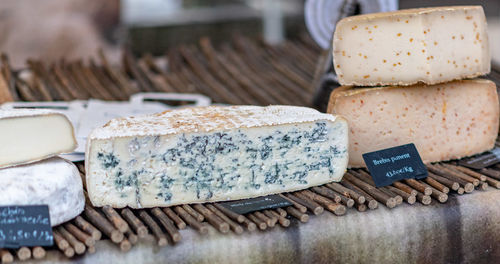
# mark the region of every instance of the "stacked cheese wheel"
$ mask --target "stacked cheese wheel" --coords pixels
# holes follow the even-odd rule
[[[458,6],[451,7],[412,9],[393,12],[363,15],[345,18],[338,23],[333,40],[334,65],[340,83],[344,86],[332,92],[327,112],[344,115],[349,121],[349,166],[354,167],[364,167],[363,153],[409,143],[415,144],[425,163],[461,158],[492,149],[498,133],[499,119],[499,102],[495,84],[489,80],[471,79],[490,72],[490,58],[485,16],[481,6]],[[381,86],[377,87],[357,87],[353,86]]]
[[[85,199],[83,193],[82,183],[79,172],[74,164],[61,158],[53,157],[62,153],[71,152],[77,147],[72,125],[64,115],[50,111],[38,110],[0,110],[0,182],[0,206],[39,205],[48,205],[51,225],[54,226],[67,221],[77,216],[83,211]]]

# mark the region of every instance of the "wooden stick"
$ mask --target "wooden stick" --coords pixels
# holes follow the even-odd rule
[[[498,171],[486,168],[484,168],[480,170],[480,174],[481,173],[487,176],[497,180],[500,180],[500,172]]]
[[[313,201],[309,199],[306,200],[296,195],[297,193],[292,194],[287,192],[286,197],[304,206],[314,214],[317,215],[323,213],[324,209],[320,205]]]
[[[405,201],[409,204],[414,204],[416,201],[416,196],[412,195],[393,186],[387,186],[391,191],[401,196],[404,200]]]
[[[251,214],[247,214],[248,219],[255,223],[257,227],[261,230],[265,230],[267,229],[267,225],[265,221],[263,221],[254,215],[255,214],[249,213]]]
[[[46,255],[46,253],[45,249],[39,246],[37,246],[32,249],[32,254],[34,259],[41,259],[45,257]]]
[[[79,216],[77,216],[74,221],[75,225],[77,226],[88,234],[96,241],[101,239],[102,235],[101,231],[100,231],[95,227],[84,219],[83,217]]]
[[[129,227],[126,221],[117,213],[115,209],[108,205],[105,206],[101,208],[104,214],[113,224],[119,231],[123,233],[127,231]]]
[[[446,194],[449,193],[449,188],[437,181],[431,177],[427,177],[423,179],[424,182],[438,190]]]
[[[447,178],[428,172],[428,178],[431,178],[437,181],[446,186],[452,190],[456,191],[460,188],[460,184]]]
[[[214,206],[214,204],[208,204],[205,206],[224,221],[229,224],[231,230],[237,234],[239,234],[243,233],[244,230],[243,229],[239,224],[231,219],[221,211]],[[243,219],[242,219],[243,221],[245,220]]]
[[[453,181],[457,182],[464,187],[465,192],[469,193],[473,191],[474,187],[473,183],[467,181],[461,178],[456,176],[457,174],[458,173],[449,172],[449,171],[437,166],[429,165],[428,164],[428,169],[433,172],[433,173],[438,174]]]
[[[182,208],[196,219],[197,221],[202,222],[204,221],[204,216],[201,214],[197,212],[189,205],[185,204],[186,205],[182,205]]]
[[[208,232],[209,231],[207,226],[199,222],[193,217],[182,208],[184,207],[179,206],[175,206],[174,209],[175,212],[189,225],[202,234],[207,234]]]
[[[415,196],[417,195],[417,191],[404,183],[400,182],[395,182],[391,185],[413,196]]]
[[[207,209],[204,205],[200,204],[196,204],[192,206],[194,207],[194,209],[203,215],[206,220],[219,231],[222,233],[226,233],[229,232],[230,228],[229,224],[225,222],[211,211],[211,210]]]
[[[288,227],[290,224],[290,220],[286,219],[285,217],[281,215],[277,212],[272,210],[269,211],[276,216],[277,218],[278,216],[278,221],[282,227]]]
[[[168,217],[160,208],[156,207],[151,209],[151,213],[156,217],[165,229],[171,238],[174,243],[176,243],[180,241],[182,237],[181,236],[179,232],[175,226],[172,220],[168,218]]]
[[[488,177],[486,177],[486,181],[489,185],[494,187],[498,189],[500,189],[500,181],[498,181],[492,178]]]
[[[287,216],[287,212],[282,208],[276,208],[275,211],[276,209],[277,213],[279,213],[282,217],[286,217]]]
[[[396,204],[397,205],[398,205],[402,204],[403,200],[403,197],[400,195],[396,193],[395,193],[388,188],[388,186],[382,186],[384,187],[380,187],[379,190],[385,193],[389,196],[393,198],[395,200]]]
[[[290,206],[286,208],[287,213],[296,218],[300,221],[304,223],[308,222],[309,218],[309,215],[303,213],[299,211],[295,208],[291,206]]]
[[[73,248],[71,247],[69,247],[64,250],[63,251],[64,255],[69,258],[73,257],[75,254],[75,252]]]
[[[389,208],[393,208],[397,205],[396,204],[395,200],[391,197],[365,182],[359,179],[348,173],[347,172],[344,176],[346,179],[365,191],[366,192],[371,195],[378,201],[385,205]]]
[[[128,241],[133,245],[137,244],[138,240],[138,236],[136,234],[135,235],[131,229],[128,229],[125,233],[125,235]],[[90,250],[90,245],[89,248]]]
[[[488,189],[489,185],[487,182],[482,182],[479,184],[479,188],[484,191],[486,191]]]
[[[257,225],[253,222],[251,221],[246,217],[245,216],[242,223],[247,229],[247,230],[251,232],[256,230],[257,229]]]
[[[417,180],[413,179],[404,179],[403,181],[408,185],[412,187],[418,191],[424,194],[425,195],[430,195],[432,192],[432,190],[419,182]]]
[[[32,254],[31,250],[27,247],[24,247],[24,246],[20,248],[16,251],[16,254],[19,259],[19,260],[23,261],[27,260],[31,258]]]
[[[301,204],[291,199],[290,199],[284,195],[283,194],[279,194],[281,197],[287,200],[291,203],[292,203],[294,207],[298,210],[303,213],[307,212],[307,208]]]
[[[121,251],[123,252],[127,252],[131,249],[132,245],[128,240],[128,238],[127,240],[126,238],[122,240],[119,245]]]
[[[122,241],[124,237],[122,232],[121,232],[117,229],[103,216],[93,208],[86,204],[84,212],[85,215],[90,221],[93,224],[97,227],[107,236],[115,243],[118,243]]]
[[[278,221],[279,220],[279,216],[277,216],[274,214],[273,214],[271,210],[264,210],[262,213],[266,216],[271,220],[271,225],[268,226],[272,227],[276,226],[275,225]]]
[[[138,236],[140,238],[144,238],[146,237],[148,233],[148,229],[140,219],[136,217],[134,213],[128,208],[125,208],[121,210],[121,214],[123,217],[129,224],[133,230]]]
[[[87,253],[92,254],[93,254],[97,251],[96,250],[95,246],[92,246],[87,248]]]
[[[213,206],[223,213],[228,217],[234,221],[238,222],[239,223],[243,223],[245,218],[243,215],[239,214],[236,213],[217,203],[214,203]]]
[[[299,192],[299,193],[304,195],[317,202],[327,209],[328,210],[336,215],[344,215],[346,212],[346,207],[343,205],[336,203],[329,199],[320,195],[307,190],[306,190]],[[346,202],[352,202],[351,208],[354,203],[354,200],[347,198],[344,197],[345,200],[346,198]]]
[[[430,196],[426,195],[423,194],[419,192],[416,197],[418,201],[422,203],[424,205],[428,205],[430,204],[432,200]]]
[[[65,239],[64,238],[60,233],[55,230],[53,230],[53,237],[56,244],[58,248],[62,251],[63,251],[69,247],[70,247],[69,242]]]
[[[360,188],[355,185],[349,181],[345,179],[343,179],[341,183],[348,188],[352,189],[365,196],[367,205],[369,209],[373,210],[377,208],[378,208],[378,201],[376,200],[370,195]]]
[[[367,208],[366,204],[358,204],[360,203],[356,204],[356,206],[355,206],[358,211],[360,212],[364,212],[368,209]]]
[[[460,195],[464,194],[465,191],[463,187],[460,187],[457,191],[458,194]]]
[[[474,186],[478,186],[480,182],[480,180],[475,178],[475,177],[470,176],[467,174],[455,169],[456,168],[451,167],[450,165],[446,166],[443,164],[436,164],[438,165],[434,165],[434,166],[439,168],[446,172],[447,172],[453,175],[454,176],[462,179],[473,184]]]
[[[277,221],[272,221],[274,220],[270,218],[262,213],[258,211],[256,211],[252,213],[252,214],[264,222],[265,222],[268,227],[274,227]]]
[[[0,262],[3,263],[12,263],[14,260],[14,258],[12,254],[6,249],[0,249]]]
[[[87,246],[94,246],[95,244],[95,240],[89,235],[85,233],[78,228],[74,225],[70,223],[67,223],[63,225],[66,229],[68,231],[76,238]]]
[[[447,167],[452,168],[459,171],[464,173],[481,181],[486,181],[486,176],[476,172],[468,168],[460,166],[457,166],[449,164],[444,163],[443,165]]]
[[[342,201],[342,196],[345,198],[347,198],[347,197],[340,194],[336,192],[335,191],[322,186],[319,186],[311,188],[313,191],[323,196],[333,200],[334,202],[339,203]]]
[[[329,183],[325,185],[331,189],[347,197],[357,201],[358,203],[363,204],[366,200],[366,198],[355,191],[345,187],[338,183]]]
[[[85,245],[81,242],[77,240],[75,236],[74,236],[69,232],[61,225],[56,228],[59,233],[67,240],[74,249],[76,253],[80,255],[84,253],[86,249]]]
[[[186,228],[186,224],[171,208],[167,207],[168,208],[162,208],[164,213],[176,224],[177,228],[181,230]]]
[[[167,237],[163,232],[160,227],[147,212],[146,210],[140,210],[139,212],[139,216],[146,224],[153,233],[157,240],[158,246],[163,247],[161,246],[166,246],[168,243]]]
[[[425,185],[426,185],[432,189],[432,192],[431,197],[437,200],[441,203],[445,203],[448,199],[448,195],[425,183],[421,183]]]

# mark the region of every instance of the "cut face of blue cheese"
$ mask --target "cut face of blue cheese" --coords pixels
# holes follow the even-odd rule
[[[342,118],[328,114],[323,114],[309,108],[286,106],[257,107],[253,106],[188,108],[154,115],[113,120],[102,128],[96,129],[89,138],[86,155],[87,187],[90,200],[96,206],[132,207],[137,208],[241,199],[297,190],[340,180],[347,167],[347,122]]]
[[[64,153],[69,153],[73,151],[77,145],[72,124],[65,115],[56,112],[38,109],[37,110],[27,109],[18,109],[16,110],[0,110],[0,168],[4,168],[21,164],[25,164],[37,161]]]
[[[460,79],[474,77],[489,73],[490,69],[490,56],[486,20],[483,10],[481,6],[452,6],[443,7],[412,9],[347,17],[338,22],[333,40],[333,47],[334,65],[339,81],[342,85],[372,86],[379,85],[409,85],[421,82],[427,84],[435,84]]]
[[[55,157],[42,161],[31,164],[2,169],[0,171],[0,206],[23,205],[39,205],[44,204],[48,205],[51,225],[55,226],[70,220],[80,214],[83,210],[85,203],[81,178],[78,170],[74,164],[63,159]]]

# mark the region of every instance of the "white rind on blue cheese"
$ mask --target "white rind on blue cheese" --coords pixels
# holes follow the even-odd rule
[[[82,181],[78,170],[75,165],[70,162],[60,158],[51,158],[46,160],[31,164],[8,168],[0,170],[0,206],[25,205],[37,205],[48,204],[51,224],[53,226],[66,222],[77,216],[83,211],[85,200],[83,192]]]
[[[97,128],[90,136],[87,144],[86,161],[87,173],[86,178],[89,197],[94,206],[132,207],[137,208],[240,199],[296,190],[340,180],[347,167],[347,124],[345,119],[304,107],[280,106],[259,107],[253,106],[235,106],[231,107],[215,107],[189,108],[152,115],[111,120],[104,128]]]

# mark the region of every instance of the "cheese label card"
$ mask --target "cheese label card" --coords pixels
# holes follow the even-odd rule
[[[472,157],[462,159],[459,161],[459,165],[467,167],[474,169],[482,169],[496,164],[500,162],[500,149],[499,147],[495,147],[494,149]]]
[[[28,206],[4,206],[0,207],[0,248],[18,248],[24,246],[53,246],[53,235],[50,221],[48,205],[30,205]]]
[[[267,195],[269,196],[257,197],[258,198],[245,199],[236,201],[224,202],[218,203],[228,209],[236,213],[241,214],[245,214],[250,213],[256,211],[267,209],[272,209],[284,207],[293,205],[292,203],[278,195]]]
[[[377,187],[380,187],[389,185],[396,181],[413,178],[419,179],[427,177],[427,170],[421,159],[421,158],[414,144],[412,142],[411,144],[403,145],[368,153],[362,155],[369,171]]]

